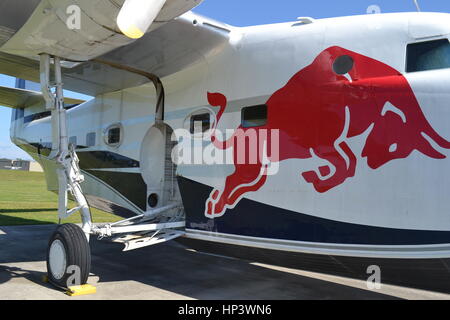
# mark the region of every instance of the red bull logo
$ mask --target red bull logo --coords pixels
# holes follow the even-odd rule
[[[225,141],[218,139],[213,130],[211,141],[217,149],[234,149],[235,172],[227,177],[223,190],[214,189],[206,203],[205,213],[208,218],[220,217],[229,209],[233,208],[247,193],[258,191],[267,181],[269,163],[276,163],[291,159],[308,159],[317,156],[330,164],[313,171],[298,172],[299,176],[312,186],[318,193],[324,193],[342,184],[348,179],[356,175],[357,159],[347,140],[369,132],[361,156],[367,159],[368,166],[373,169],[378,169],[390,161],[407,158],[416,150],[429,157],[436,159],[443,159],[447,157],[432,146],[433,142],[442,148],[450,149],[450,142],[441,137],[432,127],[424,115],[412,89],[404,76],[393,68],[379,61],[339,47],[331,47],[322,52],[311,64],[293,76],[285,86],[273,94],[267,102],[267,121],[265,125],[250,130],[278,130],[277,141],[267,134],[258,135],[258,156],[256,163],[244,163],[236,161],[241,157],[236,150],[243,150],[236,145],[241,139],[236,139],[237,135],[245,134],[248,129],[239,126],[235,136]],[[217,114],[216,127],[226,110],[227,98],[219,93],[208,93],[208,100],[211,106],[219,108]],[[272,143],[278,143],[277,152],[271,154],[267,151],[273,149]]]

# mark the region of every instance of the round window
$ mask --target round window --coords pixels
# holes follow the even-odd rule
[[[151,208],[155,208],[158,204],[158,195],[154,193],[150,195],[149,194],[148,200],[148,204],[150,207]]]
[[[119,147],[123,140],[123,129],[121,125],[122,124],[115,124],[110,126],[105,130],[104,135],[104,140],[107,145],[111,147]]]
[[[352,70],[354,65],[354,61],[353,58],[347,55],[344,55],[339,57],[334,61],[333,66],[333,70],[336,74],[340,75],[344,75],[351,71]]]

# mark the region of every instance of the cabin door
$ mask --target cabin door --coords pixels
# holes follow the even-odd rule
[[[173,130],[165,124],[156,124],[148,131],[143,141],[141,149],[141,170],[143,178],[147,185],[147,210],[149,210],[165,206],[181,199],[176,178],[176,172],[177,168],[175,164],[172,160],[172,151],[176,143],[171,141]]]

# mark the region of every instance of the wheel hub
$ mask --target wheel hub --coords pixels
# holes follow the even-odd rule
[[[63,277],[66,271],[67,266],[66,259],[66,252],[65,248],[63,244],[60,240],[56,240],[51,243],[49,254],[49,258],[50,270],[54,278],[59,280]]]

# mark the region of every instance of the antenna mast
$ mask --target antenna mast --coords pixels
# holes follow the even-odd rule
[[[418,0],[413,0],[418,12],[421,12],[420,6],[419,5]]]

